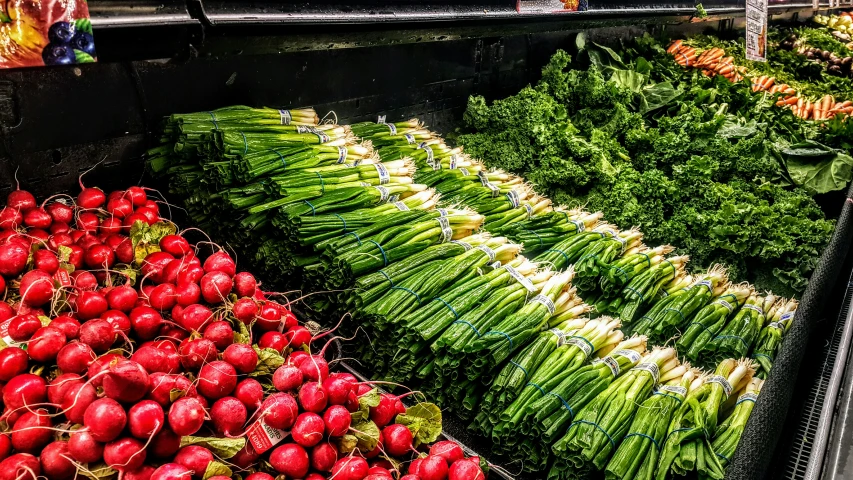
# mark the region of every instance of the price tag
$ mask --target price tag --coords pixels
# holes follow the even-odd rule
[[[780,322],[788,320],[794,317],[795,313],[796,312],[790,312],[783,314],[780,318]]]
[[[451,169],[456,169],[457,167],[457,163],[458,157],[455,153],[450,156],[449,167]]]
[[[716,383],[722,386],[724,390],[725,396],[728,397],[732,392],[733,387],[727,380],[727,379],[719,375],[713,375],[707,379],[705,383]]]
[[[506,196],[512,206],[512,208],[516,208],[518,207],[520,203],[520,199],[517,192],[514,190],[512,190],[506,194]]]
[[[710,280],[703,280],[698,282],[693,286],[703,286],[707,288],[709,292],[712,292],[712,284]]]
[[[673,393],[684,397],[687,393],[687,388],[679,385],[664,385],[659,388],[659,391]]]
[[[754,61],[766,62],[767,13],[768,11],[768,0],[746,0],[746,27],[745,31],[746,59]]]
[[[752,392],[748,392],[743,394],[739,397],[737,402],[738,404],[742,402],[749,401],[753,402],[757,401],[758,397],[758,394]]]
[[[407,134],[409,133],[405,134],[404,135],[404,136],[409,144],[413,144],[416,142],[415,137],[411,134]]]
[[[507,270],[510,275],[530,292],[535,291],[535,287],[530,279],[524,276],[511,266],[512,265],[507,264],[503,268]]]
[[[771,328],[775,328],[783,332],[785,331],[785,327],[784,324],[777,322],[771,322],[768,326]]]
[[[9,326],[11,322],[11,318],[7,320],[0,323],[0,338],[8,345],[13,346],[18,344],[10,337],[8,332]]]
[[[289,432],[271,427],[265,424],[262,419],[253,424],[246,432],[246,436],[249,442],[257,453],[261,454],[267,451],[277,444],[284,440],[289,434]]]
[[[409,207],[402,202],[400,201],[395,201],[394,204],[397,209],[401,211],[408,211],[410,210]]]
[[[377,123],[380,124],[385,124],[386,122],[387,115],[379,115],[377,119]]]
[[[469,244],[465,242],[457,240],[453,240],[449,243],[453,243],[459,245],[463,247],[465,251],[470,251],[473,247]]]
[[[581,233],[584,232],[585,228],[585,224],[581,221],[577,220],[570,220],[572,219],[568,220],[568,221],[576,226],[577,232],[577,233]]]
[[[764,314],[763,309],[759,306],[754,305],[750,304],[747,304],[743,306],[743,310],[744,309],[752,310],[763,316]]]
[[[559,347],[565,344],[565,339],[566,333],[561,330],[556,328],[554,328],[547,330],[551,333],[556,336],[558,340],[557,343],[557,347]]]
[[[449,215],[447,209],[442,208],[438,208],[440,209],[437,209],[440,214],[440,217],[446,217]]]
[[[548,297],[544,295],[540,294],[532,298],[529,303],[538,303],[543,305],[549,310],[549,314],[553,315],[556,308],[552,300]]]
[[[389,191],[386,187],[380,186],[374,186],[380,193],[380,203],[384,203],[388,200],[389,196]]]
[[[732,312],[734,308],[730,303],[725,300],[721,299],[719,299],[713,302],[722,306],[728,310],[728,312]]]
[[[533,213],[533,209],[529,204],[525,204],[524,206],[527,213],[527,217],[528,219],[532,217]]]
[[[613,377],[618,377],[620,371],[620,367],[618,362],[612,356],[608,356],[601,359],[602,363],[606,364],[609,368]]]
[[[622,356],[628,358],[632,363],[636,363],[640,361],[641,355],[637,352],[633,350],[629,350],[619,350],[610,355],[615,356]]]
[[[373,165],[378,172],[379,176],[380,185],[388,184],[390,181],[390,175],[386,167],[381,163],[377,163]]]
[[[486,253],[489,259],[489,263],[494,262],[496,257],[496,253],[489,247],[485,245],[481,245],[476,248]]]
[[[445,243],[449,241],[452,237],[453,233],[452,229],[451,229],[449,221],[447,217],[440,217],[437,219],[442,231],[441,236],[439,243]]]
[[[470,174],[468,170],[466,168],[462,167],[463,168],[459,168],[459,170],[463,175],[464,176],[469,176]]]
[[[633,368],[634,370],[645,371],[650,372],[653,378],[653,383],[656,384],[659,382],[660,375],[660,371],[658,365],[654,363],[642,363]]]
[[[338,146],[338,151],[339,155],[337,163],[340,164],[344,163],[346,159],[348,152],[347,148],[343,146]]]
[[[280,123],[283,125],[290,125],[292,121],[292,116],[289,110],[279,110],[280,116]]]

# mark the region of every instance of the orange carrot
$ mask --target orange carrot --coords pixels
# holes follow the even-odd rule
[[[674,53],[677,49],[681,47],[682,43],[682,40],[678,39],[680,40],[677,40],[673,41],[667,49],[667,53]]]

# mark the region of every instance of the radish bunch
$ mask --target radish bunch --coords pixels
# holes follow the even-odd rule
[[[384,479],[458,480],[484,478],[477,459],[465,459],[458,445],[439,441],[425,455],[417,447],[434,442],[440,433],[440,410],[426,402],[407,409],[398,396],[382,392],[346,373],[331,373],[323,351],[312,353],[311,344],[325,335],[310,332],[286,306],[269,300],[252,274],[238,271],[234,258],[221,248],[201,259],[202,245],[194,245],[159,215],[159,207],[139,186],[106,194],[98,188],[82,188],[81,192],[75,199],[57,196],[37,205],[34,195],[19,189],[10,193],[0,213],[0,333],[0,379],[4,432],[0,434],[0,480],[63,480],[86,476],[130,480],[205,479],[222,480],[239,474],[244,480],[270,480],[282,474],[293,479],[379,480]],[[401,465],[410,461],[406,476]]]

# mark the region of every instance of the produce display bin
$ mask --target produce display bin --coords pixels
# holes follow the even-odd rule
[[[142,154],[155,142],[160,119],[171,113],[202,111],[236,104],[283,107],[311,105],[322,115],[331,110],[342,125],[387,115],[389,120],[417,117],[436,132],[451,133],[459,123],[469,95],[476,94],[492,99],[508,96],[538,78],[541,67],[558,47],[569,49],[577,32],[585,31],[590,38],[605,43],[663,30],[682,35],[706,30],[729,31],[743,26],[744,2],[737,0],[705,3],[708,18],[694,18],[694,2],[590,2],[590,12],[561,15],[520,15],[513,1],[471,2],[363,2],[345,5],[319,1],[308,5],[280,2],[253,3],[199,0],[156,2],[89,0],[99,57],[99,64],[0,71],[0,196],[14,188],[15,179],[39,197],[75,189],[78,175],[94,167],[86,181],[108,188],[134,183],[144,175]],[[841,475],[839,468],[829,472],[838,462],[847,416],[833,419],[835,398],[849,402],[851,387],[849,371],[844,377],[853,326],[846,283],[852,266],[846,260],[853,234],[853,190],[819,199],[828,215],[838,218],[836,229],[802,298],[791,332],[787,335],[727,473],[727,479],[800,478]],[[812,3],[774,2],[770,6],[771,20],[804,18],[813,14]],[[463,425],[450,419],[447,431],[480,452],[486,446],[467,436]],[[504,478],[524,478],[509,467],[495,471]],[[805,357],[806,365],[825,365],[822,376],[801,367]],[[821,321],[841,309],[838,322]],[[819,351],[827,338],[834,347]],[[833,404],[821,410],[821,399],[825,400]],[[834,448],[823,461],[827,446]]]

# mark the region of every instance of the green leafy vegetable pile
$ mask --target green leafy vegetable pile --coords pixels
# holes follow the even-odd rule
[[[690,255],[692,269],[705,268],[717,262],[728,265],[730,278],[747,280],[780,293],[802,292],[835,223],[827,219],[810,195],[840,189],[850,180],[853,159],[835,148],[838,142],[782,109],[774,107],[774,97],[752,93],[747,82],[733,83],[682,69],[649,36],[639,39],[621,55],[605,47],[585,43],[580,36],[576,59],[559,50],[544,68],[541,81],[511,97],[488,104],[483,97],[471,96],[464,118],[468,130],[457,138],[468,153],[489,165],[522,175],[557,203],[604,211],[605,218],[621,226],[638,226],[649,244],[677,244],[681,253]]]

